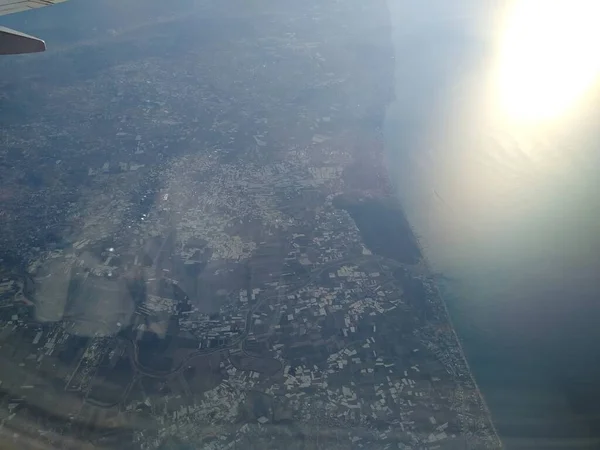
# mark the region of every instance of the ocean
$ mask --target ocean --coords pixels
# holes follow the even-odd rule
[[[384,129],[389,171],[408,218],[433,269],[445,276],[439,282],[475,376],[492,413],[493,419],[507,449],[600,448],[600,346],[600,284],[595,278],[600,269],[600,181],[596,174],[600,161],[600,135],[597,125],[599,64],[590,66],[586,35],[577,32],[576,24],[585,19],[568,9],[555,12],[554,22],[545,23],[517,2],[492,2],[426,0],[417,4],[405,1],[389,2],[395,58],[395,97],[388,109]],[[573,25],[575,38],[549,33],[547,40],[538,37],[549,29],[563,29]],[[514,45],[511,40],[520,26],[527,31]],[[586,78],[580,74],[597,70]]]

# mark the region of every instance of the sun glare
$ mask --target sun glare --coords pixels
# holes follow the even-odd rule
[[[600,41],[600,0],[516,0],[506,15],[500,36],[496,86],[497,99],[502,113],[512,120],[523,122],[541,122],[556,118],[567,112],[595,84],[600,74],[600,52],[598,48]]]

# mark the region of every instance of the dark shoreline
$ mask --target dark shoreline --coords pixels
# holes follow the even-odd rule
[[[400,206],[394,198],[384,199],[352,199],[347,196],[338,196],[333,201],[334,206],[347,211],[355,222],[362,236],[366,246],[374,253],[395,260],[400,263],[411,264],[416,264],[422,259],[422,254],[412,230]]]

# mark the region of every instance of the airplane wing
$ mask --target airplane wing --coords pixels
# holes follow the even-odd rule
[[[38,38],[4,27],[0,27],[0,55],[40,52],[46,49],[44,41]],[[67,0],[0,0],[0,16],[24,11],[60,3]]]
[[[20,12],[41,7],[48,6],[66,1],[67,0],[0,0],[0,16],[13,13]]]

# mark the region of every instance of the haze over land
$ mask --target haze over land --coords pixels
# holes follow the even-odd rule
[[[30,32],[45,36],[54,53],[1,61],[3,137],[1,178],[2,326],[0,357],[9,370],[2,380],[1,416],[9,433],[67,448],[81,448],[84,442],[103,448],[163,448],[186,445],[195,448],[416,448],[500,448],[500,444],[415,239],[389,182],[381,130],[387,106],[393,96],[393,53],[386,2],[261,1],[232,4],[202,0],[173,6],[157,1],[127,3],[72,2],[30,15]],[[70,32],[58,31],[53,22],[57,17],[74,24]]]

